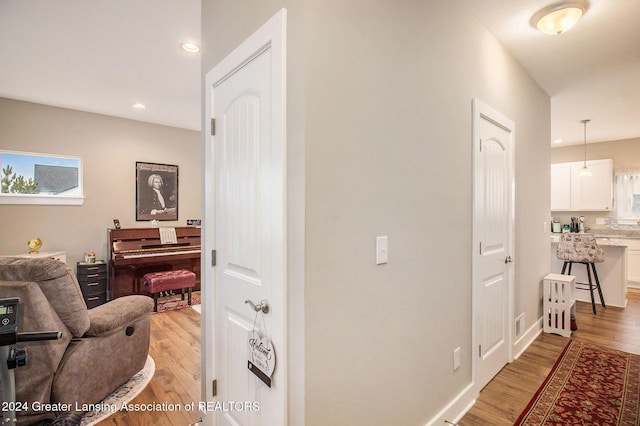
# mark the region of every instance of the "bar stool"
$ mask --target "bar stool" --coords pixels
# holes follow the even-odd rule
[[[593,313],[596,314],[596,308],[594,296],[594,289],[598,291],[601,304],[605,309],[606,306],[596,270],[595,263],[600,263],[604,261],[604,251],[599,247],[593,234],[579,233],[566,233],[561,235],[560,241],[556,251],[556,257],[560,260],[564,261],[561,274],[565,274],[568,265],[568,275],[571,275],[572,265],[575,263],[580,263],[585,265],[587,269],[588,283],[575,283],[578,284],[588,285],[592,303]],[[595,280],[595,284],[592,282],[591,271],[592,269]]]

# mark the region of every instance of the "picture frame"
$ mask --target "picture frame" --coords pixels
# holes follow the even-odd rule
[[[151,220],[166,221],[178,221],[178,166],[166,164],[143,162],[136,162],[136,221],[147,221]]]

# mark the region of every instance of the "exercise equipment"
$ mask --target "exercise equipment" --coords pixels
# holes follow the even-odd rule
[[[18,332],[20,298],[2,298],[0,302],[0,370],[1,392],[0,402],[2,409],[2,425],[15,425],[17,421],[16,416],[16,410],[25,410],[27,402],[15,401],[15,380],[14,369],[26,365],[28,361],[26,349],[10,348],[10,346],[22,342],[44,341],[60,339],[63,332]]]

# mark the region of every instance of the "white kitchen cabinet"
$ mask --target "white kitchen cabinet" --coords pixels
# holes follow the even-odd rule
[[[551,211],[571,211],[571,163],[559,163],[557,164],[551,164]]]
[[[613,166],[611,159],[591,160],[586,162],[592,176],[579,176],[585,162],[557,163],[551,165],[551,211],[611,211],[612,207],[613,181]]]
[[[579,175],[585,163],[581,162],[571,164],[571,194],[572,198],[571,202],[572,206],[577,206],[578,210],[587,211],[611,211],[612,207],[613,179],[612,170],[613,168],[611,159],[586,161],[587,166],[592,175],[584,177]]]
[[[630,286],[640,287],[640,239],[631,239],[625,240],[628,244],[627,255],[627,278]]]

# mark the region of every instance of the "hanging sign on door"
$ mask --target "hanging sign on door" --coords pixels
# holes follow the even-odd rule
[[[271,342],[268,338],[259,336],[255,329],[249,333],[248,343],[249,349],[248,369],[269,387],[271,387],[271,377],[275,368],[276,357]]]

